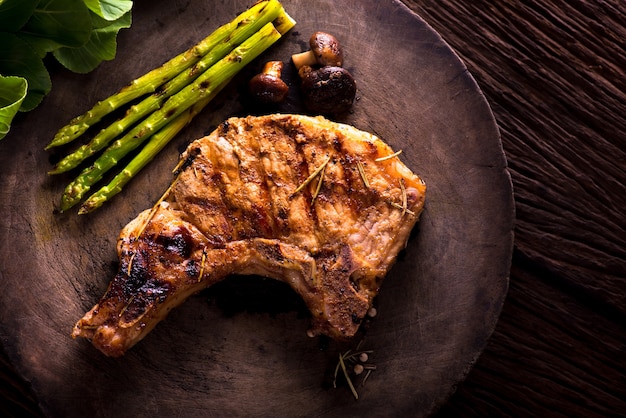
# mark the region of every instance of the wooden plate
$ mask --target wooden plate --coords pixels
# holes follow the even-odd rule
[[[69,336],[73,323],[100,298],[117,267],[115,244],[119,230],[141,210],[151,206],[166,188],[179,153],[190,141],[210,131],[227,116],[248,113],[235,82],[110,203],[90,216],[57,213],[60,192],[73,175],[49,177],[45,174],[59,155],[42,149],[61,125],[135,78],[193,44],[249,5],[247,1],[179,2],[162,1],[136,2],[132,28],[120,34],[117,58],[87,75],[71,74],[59,68],[53,72],[53,91],[38,109],[21,117],[0,145],[0,337],[14,365],[33,387],[45,413],[51,416],[231,416],[336,416],[427,415],[443,403],[470,369],[493,330],[507,291],[514,218],[512,189],[496,125],[483,95],[461,61],[432,29],[397,0],[324,1],[284,0],[285,9],[299,22],[291,33],[240,76],[241,83],[270,58],[288,61],[291,54],[302,51],[311,33],[321,29],[335,34],[346,47],[346,64],[358,81],[358,98],[352,114],[341,120],[377,134],[397,149],[403,149],[402,160],[425,180],[428,186],[426,210],[406,249],[384,283],[377,301],[379,315],[372,321],[362,347],[375,351],[370,360],[378,366],[354,399],[346,386],[330,389],[329,380],[343,346],[306,337],[308,322],[292,292],[263,279],[230,280],[218,289],[192,297],[122,359],[105,358],[85,341],[74,341]],[[278,111],[300,112],[297,95]]]

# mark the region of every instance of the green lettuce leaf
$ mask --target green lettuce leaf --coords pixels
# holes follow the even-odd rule
[[[85,73],[92,71],[104,60],[110,60],[115,57],[117,48],[117,35],[120,29],[131,27],[132,0],[0,0],[0,140],[6,135],[17,111],[27,112],[37,107],[52,88],[51,80],[44,60],[51,52],[61,64],[74,72]]]
[[[12,76],[6,77],[0,76],[0,140],[4,138],[9,131],[12,122],[26,96],[28,84],[25,78]]]
[[[77,73],[87,73],[93,70],[104,60],[111,60],[115,58],[117,46],[117,35],[120,29],[131,27],[131,13],[127,12],[118,19],[112,22],[107,21],[99,16],[92,13],[91,16],[93,27],[89,41],[84,45],[78,48],[60,48],[52,52],[54,57],[63,65],[70,70]]]
[[[89,39],[92,29],[89,10],[82,0],[40,0],[31,17],[21,30],[24,35],[43,38],[51,45],[50,48],[57,47],[79,47],[85,44]]]
[[[97,15],[108,21],[113,21],[118,19],[127,13],[131,11],[133,4],[132,0],[83,0],[89,9]]]
[[[24,78],[28,81],[28,93],[21,105],[20,111],[29,111],[35,108],[50,91],[52,86],[49,74],[40,56],[32,49],[30,45],[19,37],[13,34],[0,32],[0,74],[6,76],[20,76]]]
[[[0,0],[0,27],[3,32],[15,32],[22,28],[32,15],[39,0]]]

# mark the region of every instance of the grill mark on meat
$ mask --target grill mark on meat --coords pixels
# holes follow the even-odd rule
[[[163,283],[153,279],[150,279],[139,289],[135,293],[123,310],[120,316],[120,327],[125,328],[133,326],[140,320],[153,305],[164,301],[170,292],[170,283]]]
[[[164,247],[166,251],[177,254],[179,256],[183,259],[187,258],[191,255],[192,245],[190,235],[187,229],[180,227],[171,235],[158,235],[154,240],[155,243]]]
[[[185,271],[190,278],[197,278],[199,275],[201,266],[194,260],[189,260],[186,264]]]
[[[206,218],[210,218],[212,228],[205,233],[206,236],[212,248],[218,248],[223,247],[226,242],[234,241],[234,235],[232,225],[225,219],[223,212],[223,206],[215,204],[207,199],[200,196],[187,196],[182,203],[189,208],[196,208],[193,212],[203,213]],[[204,220],[202,217],[198,219],[202,222]]]
[[[289,234],[289,224],[287,221],[287,213],[284,207],[277,201],[271,198],[277,187],[283,186],[283,184],[277,184],[276,181],[278,180],[271,170],[267,170],[266,163],[271,162],[271,153],[267,146],[271,141],[270,135],[265,134],[260,137],[255,137],[255,143],[257,152],[260,157],[258,161],[259,176],[264,179],[261,183],[269,206],[266,213],[268,219],[270,219],[272,228],[275,237]]]
[[[87,338],[106,355],[119,356],[140,340],[174,307],[191,295],[233,273],[268,276],[286,282],[300,295],[311,313],[311,335],[323,334],[338,339],[347,339],[355,334],[399,251],[403,248],[423,206],[425,189],[424,183],[397,159],[375,162],[378,157],[392,154],[393,150],[377,138],[348,126],[335,124],[324,119],[289,115],[274,115],[265,117],[233,118],[221,124],[207,137],[194,141],[183,154],[170,192],[153,210],[147,209],[123,228],[118,241],[119,269],[101,300],[76,324],[72,335]],[[400,180],[405,183],[408,213],[391,204],[401,200]],[[294,191],[325,162],[325,170],[299,192]],[[369,174],[371,186],[367,189],[357,168],[358,161]],[[314,202],[311,196],[321,177],[324,182]]]
[[[270,196],[293,191],[309,177],[309,167],[305,159],[304,143],[295,139],[303,134],[300,129],[278,121],[270,121],[268,125],[269,131],[262,140],[259,146],[262,151],[267,154],[267,161],[271,161],[273,165],[269,167],[264,165],[265,178],[271,177],[271,182],[267,181],[268,187],[272,185],[269,189]],[[289,212],[283,207],[275,206],[282,200],[270,198],[270,204],[275,218],[284,220],[280,233],[275,236],[288,236],[292,231],[289,219]],[[305,198],[304,203],[310,201],[312,197],[308,188],[304,188],[301,193]],[[281,137],[285,136],[292,141],[272,141],[271,137]],[[315,222],[316,215],[307,204],[307,211]],[[275,167],[279,164],[284,164],[286,171],[281,177],[282,167]],[[290,194],[289,200],[293,199],[296,195]]]
[[[126,298],[128,298],[134,294],[139,288],[144,285],[149,278],[149,269],[147,255],[145,251],[138,249],[138,250],[130,254],[130,258],[127,264],[126,270],[117,275],[116,278],[115,284],[110,290],[112,297],[118,297],[122,295]]]
[[[294,155],[298,156],[298,162],[297,166],[298,170],[297,181],[294,185],[294,190],[307,180],[312,173],[323,164],[326,159],[330,157],[325,167],[324,171],[317,176],[305,187],[300,192],[304,199],[307,213],[308,213],[316,231],[320,229],[318,214],[315,209],[312,190],[316,189],[320,181],[322,182],[320,190],[315,199],[324,199],[327,195],[330,189],[328,172],[335,162],[333,159],[334,154],[331,149],[327,146],[328,136],[324,131],[320,135],[320,141],[326,146],[320,146],[304,139],[306,136],[301,129],[284,129],[294,141],[295,149]]]
[[[274,227],[272,219],[264,205],[258,204],[255,202],[271,202],[267,184],[267,176],[262,162],[258,157],[260,153],[260,142],[263,138],[255,137],[248,141],[239,141],[240,136],[236,135],[236,130],[229,130],[228,137],[232,144],[236,144],[234,151],[239,163],[238,179],[241,190],[246,190],[245,196],[250,202],[249,208],[243,210],[242,216],[249,228],[242,231],[241,238],[260,236],[269,236],[273,235]],[[235,206],[241,206],[239,201],[241,197],[231,196],[231,200],[235,200]]]
[[[284,262],[285,258],[280,249],[280,246],[276,243],[270,243],[259,246],[260,252],[268,259],[280,264]]]

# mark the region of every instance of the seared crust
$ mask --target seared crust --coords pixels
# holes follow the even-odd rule
[[[179,172],[164,200],[129,223],[121,232],[118,246],[120,269],[101,301],[76,324],[72,335],[89,338],[105,355],[119,356],[142,338],[172,309],[192,294],[234,273],[263,275],[285,281],[302,297],[311,312],[311,335],[325,334],[336,339],[349,338],[356,333],[397,254],[403,248],[423,208],[425,184],[396,157],[380,160],[393,154],[393,150],[374,135],[318,117],[291,115],[270,115],[260,117],[232,118],[221,124],[213,133],[192,143],[182,156]]]

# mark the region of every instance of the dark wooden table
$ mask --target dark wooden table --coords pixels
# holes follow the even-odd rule
[[[439,414],[443,416],[625,416],[626,408],[626,168],[626,3],[622,0],[543,0],[464,1],[460,0],[404,0],[407,5],[432,25],[461,57],[489,100],[501,132],[515,191],[517,220],[510,289],[497,327],[478,363]],[[2,353],[0,360],[0,416],[39,416],[36,400]]]

